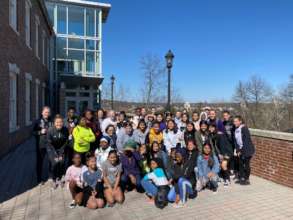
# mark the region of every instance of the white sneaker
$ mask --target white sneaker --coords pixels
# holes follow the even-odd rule
[[[74,199],[69,205],[69,208],[72,209],[76,207],[76,203]]]
[[[182,208],[186,206],[186,203],[184,203],[181,201],[180,200],[178,204],[174,203],[173,206],[175,208]]]

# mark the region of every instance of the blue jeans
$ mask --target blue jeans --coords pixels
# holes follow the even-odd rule
[[[188,194],[192,194],[194,193],[192,187],[192,185],[189,180],[186,179],[182,177],[178,179],[179,195],[180,199],[182,202],[186,202],[187,198],[187,192]],[[176,198],[176,193],[174,185],[169,192],[168,195],[168,200],[171,202],[175,202]]]
[[[142,179],[141,181],[141,185],[145,191],[147,195],[154,197],[157,194],[158,190],[157,186],[154,184],[149,180]]]
[[[121,185],[123,192],[127,187],[128,186],[132,186],[132,184],[128,175],[124,174],[122,174],[121,177]],[[140,192],[141,190],[141,179],[140,175],[134,175],[136,179],[136,183],[135,188],[138,189],[136,190]]]

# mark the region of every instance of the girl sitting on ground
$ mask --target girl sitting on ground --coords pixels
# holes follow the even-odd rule
[[[160,187],[168,187],[169,189],[169,183],[165,174],[162,163],[161,159],[157,158],[152,158],[150,161],[150,165],[152,172],[149,173],[145,175],[143,179],[141,180],[141,184],[146,193],[149,198],[149,202],[154,203],[155,196],[157,195],[158,189]]]
[[[83,192],[83,200],[82,205],[90,209],[104,208],[104,192],[102,171],[101,170],[97,168],[95,155],[89,152],[86,156],[86,161],[88,169],[88,170],[83,173],[83,180],[86,186],[84,187]]]
[[[104,188],[105,188],[104,192],[105,196],[108,206],[113,206],[115,202],[122,204],[124,200],[124,195],[120,187],[120,181],[122,170],[122,166],[119,160],[116,150],[111,150],[108,155],[108,158],[102,165],[104,184]]]
[[[68,184],[69,189],[73,200],[69,206],[70,208],[74,208],[77,206],[75,205],[80,205],[82,204],[83,192],[83,185],[81,179],[82,171],[85,166],[81,164],[81,158],[80,154],[76,153],[74,153],[72,161],[73,161],[73,165],[72,165],[67,169],[65,177],[65,180]]]
[[[176,160],[176,162],[173,167],[173,179],[170,181],[174,184],[170,191],[168,195],[168,199],[170,202],[174,202],[174,206],[175,208],[184,207],[187,201],[187,198],[194,198],[197,196],[197,192],[195,189],[196,178],[194,170],[195,170],[195,164],[191,161],[185,159],[186,157],[186,152],[184,148],[177,148],[175,156]]]
[[[132,190],[134,187],[137,191],[141,191],[141,183],[140,185],[141,179],[141,174],[139,166],[139,162],[141,158],[140,154],[137,150],[137,143],[132,140],[129,140],[124,146],[123,155],[122,153],[120,158],[122,164],[123,172],[121,176],[121,186],[124,192],[126,190]]]
[[[197,190],[198,192],[207,187],[213,191],[214,192],[216,192],[218,187],[217,181],[218,179],[219,167],[219,163],[218,158],[214,155],[210,144],[206,143],[204,145],[202,154],[198,157],[197,164],[198,171]]]
[[[151,146],[150,153],[150,157],[151,159],[155,158],[159,158],[162,162],[163,167],[166,173],[168,179],[171,179],[172,175],[171,164],[172,164],[169,157],[168,158],[168,154],[160,148],[160,146],[158,142],[154,141],[152,145]]]

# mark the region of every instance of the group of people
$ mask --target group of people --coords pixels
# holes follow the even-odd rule
[[[187,111],[177,111],[174,115],[170,112],[158,113],[154,107],[148,112],[146,108],[137,108],[134,115],[130,116],[123,112],[105,111],[101,109],[96,111],[86,110],[82,115],[77,115],[74,108],[69,109],[65,118],[57,114],[52,121],[49,107],[43,107],[41,118],[35,123],[34,130],[37,146],[37,175],[39,183],[45,181],[45,173],[49,171],[49,175],[53,182],[53,188],[66,185],[70,191],[73,200],[70,204],[71,209],[78,205],[94,209],[113,206],[117,203],[123,203],[125,193],[132,190],[145,194],[148,202],[153,203],[159,208],[163,208],[172,202],[175,207],[181,207],[185,205],[188,199],[196,198],[198,192],[207,189],[217,192],[220,181],[227,188],[231,182],[231,178],[241,185],[249,185],[250,162],[255,150],[249,131],[241,116],[231,116],[229,111],[218,112],[213,109],[205,108],[203,112],[194,112],[190,115]],[[48,157],[49,166],[45,165]],[[46,171],[44,167],[48,167]]]

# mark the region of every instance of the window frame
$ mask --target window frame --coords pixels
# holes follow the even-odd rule
[[[20,71],[17,65],[9,63],[8,66],[9,64],[9,131],[10,133],[14,132],[19,129],[18,122],[18,80]],[[13,95],[12,93],[11,95],[12,88],[11,90],[11,85],[13,85]],[[13,101],[13,105],[12,107],[12,103]],[[13,80],[13,82],[10,81]]]
[[[32,49],[31,46],[31,11],[32,5],[30,0],[26,0],[25,3],[25,37],[26,45],[31,49]]]
[[[25,73],[25,125],[28,126],[32,124],[31,110],[31,106],[32,88],[32,75],[29,73]]]
[[[17,10],[18,12],[17,8],[18,8],[17,0],[9,0],[9,24],[12,29],[18,34],[19,34],[18,29],[18,17]]]

